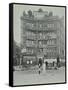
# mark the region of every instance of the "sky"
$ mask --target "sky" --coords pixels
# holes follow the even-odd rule
[[[14,40],[18,43],[20,44],[21,38],[20,39],[21,35],[21,21],[20,17],[23,15],[23,11],[27,11],[26,12],[29,10],[36,11],[40,8],[42,8],[43,11],[48,11],[48,12],[52,11],[53,13],[53,15],[57,16],[56,15],[60,17],[64,16],[65,18],[65,8],[63,7],[58,7],[44,6],[38,6],[26,5],[14,4],[13,9],[13,30],[14,34],[13,32],[14,36]]]

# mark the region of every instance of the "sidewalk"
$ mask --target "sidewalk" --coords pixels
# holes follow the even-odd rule
[[[36,84],[42,84],[46,83],[44,84],[49,83],[56,83],[65,82],[65,68],[61,67],[60,69],[56,70],[47,70],[46,73],[42,73],[39,75],[37,70],[35,71],[30,70],[32,71],[15,71],[14,74],[14,85],[23,85]]]

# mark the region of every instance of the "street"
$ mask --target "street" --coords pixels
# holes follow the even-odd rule
[[[13,76],[14,74],[14,81],[13,79],[14,83],[13,81],[14,85],[24,85],[37,84],[41,84],[54,83],[58,83],[65,82],[65,69],[66,68],[62,67],[57,70],[45,70],[47,71],[43,73],[43,71],[39,76],[38,71],[39,70],[35,70],[23,71],[14,71]]]

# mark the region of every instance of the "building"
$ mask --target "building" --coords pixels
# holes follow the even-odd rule
[[[20,54],[21,50],[20,47],[17,42],[13,41],[13,66],[16,66],[20,64]]]
[[[55,16],[54,17],[53,12],[50,12],[44,11],[41,9],[37,10],[39,11],[33,11],[33,12],[30,10],[29,10],[27,15],[24,10],[22,17],[21,15],[21,46],[22,50],[24,48],[26,48],[26,53],[23,54],[23,62],[28,63],[26,64],[31,63],[36,64],[38,60],[38,58],[45,57],[43,58],[53,59],[58,57],[56,56],[63,57],[64,51],[64,47],[62,43],[64,43],[63,39],[61,42],[61,40],[63,35],[61,35],[62,31],[63,24],[61,18],[57,17],[59,16]]]

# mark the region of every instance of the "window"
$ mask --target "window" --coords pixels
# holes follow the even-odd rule
[[[43,49],[43,52],[46,53],[47,51],[47,49]]]
[[[42,28],[42,24],[40,24],[39,27]]]
[[[32,29],[34,26],[33,22],[31,25]]]
[[[54,24],[48,24],[47,27],[49,28],[53,28],[54,26]]]
[[[43,51],[42,47],[40,50],[39,48],[39,53],[42,53]]]
[[[47,41],[43,41],[43,44],[47,44]]]
[[[27,26],[25,27],[30,27],[32,25],[29,23],[24,24]]]
[[[54,40],[54,44],[56,44],[56,40]]]
[[[27,23],[26,22],[25,27],[30,29],[34,27],[35,25],[35,23]]]
[[[42,43],[43,42],[39,41],[39,45],[42,45]]]

